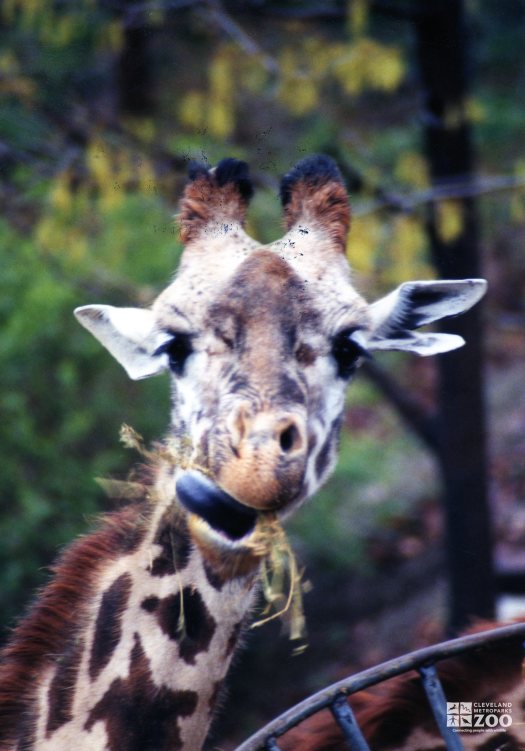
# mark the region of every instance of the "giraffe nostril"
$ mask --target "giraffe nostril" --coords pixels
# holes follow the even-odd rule
[[[301,434],[297,427],[294,423],[290,423],[281,433],[279,437],[280,446],[283,453],[289,453],[302,449],[302,439]]]

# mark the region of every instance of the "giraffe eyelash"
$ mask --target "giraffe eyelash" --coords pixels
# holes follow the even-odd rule
[[[341,331],[335,335],[332,341],[332,354],[337,363],[338,371],[338,375],[342,378],[349,378],[354,372],[362,359],[370,359],[371,355],[365,345],[365,340],[360,328],[350,328]]]
[[[171,338],[158,347],[154,352],[154,356],[158,356],[164,354],[168,355],[168,361],[170,369],[177,375],[181,375],[186,361],[193,351],[191,336],[187,334],[171,332]]]

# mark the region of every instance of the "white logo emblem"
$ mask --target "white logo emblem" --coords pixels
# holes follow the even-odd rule
[[[460,701],[458,702],[446,702],[446,721],[447,727],[453,728],[456,732],[471,733],[487,731],[495,732],[508,727],[512,724],[512,702],[466,702]]]

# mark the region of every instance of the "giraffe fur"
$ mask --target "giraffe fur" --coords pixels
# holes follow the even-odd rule
[[[397,349],[425,355],[451,350],[464,343],[456,336],[415,332],[420,325],[467,310],[484,295],[485,281],[412,282],[371,306],[355,289],[344,251],[351,210],[339,170],[329,158],[316,155],[300,162],[283,180],[281,191],[285,224],[285,236],[264,246],[245,233],[246,210],[253,191],[246,163],[226,158],[213,169],[193,165],[180,205],[181,236],[185,246],[176,276],[149,308],[119,308],[104,304],[84,305],[74,311],[80,323],[99,340],[135,380],[170,371],[172,398],[170,425],[141,497],[103,520],[95,531],[71,544],[52,569],[52,577],[0,655],[0,751],[177,751],[198,751],[202,748],[225,675],[253,606],[262,554],[256,543],[260,519],[267,515],[285,517],[311,496],[328,477],[335,463],[347,384],[364,356],[377,349]],[[169,449],[174,445],[182,447],[178,459]]]
[[[448,701],[510,703],[512,722],[511,726],[460,733],[460,740],[466,751],[522,751],[525,747],[525,682],[523,678],[523,646],[520,636],[508,641],[487,646],[438,662],[436,668]],[[417,673],[409,672],[352,695],[347,698],[368,745],[375,751],[446,751],[444,742],[440,735],[427,698]],[[343,751],[348,748],[342,734],[329,711],[322,710],[291,730],[278,740],[281,751]],[[464,635],[479,633],[504,624],[489,622],[480,622],[466,631]]]

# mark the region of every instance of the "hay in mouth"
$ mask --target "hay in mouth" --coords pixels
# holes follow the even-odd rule
[[[162,460],[186,470],[176,483],[176,493],[183,507],[202,518],[212,527],[234,541],[246,538],[243,542],[261,561],[262,594],[265,602],[261,618],[253,623],[251,627],[256,628],[278,617],[283,621],[289,633],[289,638],[299,643],[293,653],[301,653],[306,647],[306,624],[304,615],[302,595],[310,589],[310,582],[305,582],[289,540],[275,512],[259,511],[241,504],[215,484],[202,467],[193,465],[188,459],[191,446],[181,445],[161,444],[152,449],[147,449],[141,436],[128,425],[122,425],[120,438],[125,447],[133,449],[150,461],[156,462]],[[110,496],[131,499],[146,497],[155,503],[155,495],[141,483],[100,480],[101,484]]]

